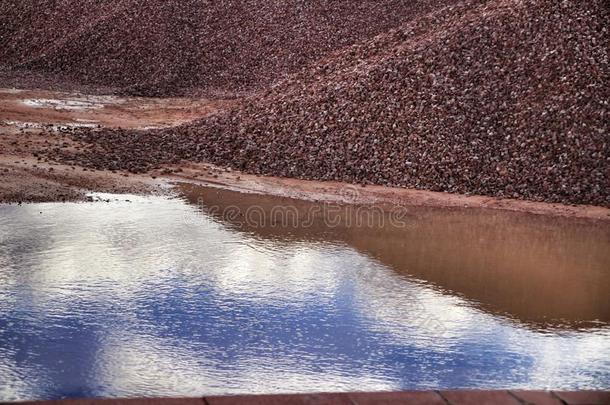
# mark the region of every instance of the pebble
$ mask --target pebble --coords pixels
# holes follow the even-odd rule
[[[610,206],[609,167],[610,157],[608,65],[609,9],[603,0],[493,0],[471,0],[445,4],[433,13],[422,12],[391,29],[384,25],[383,34],[343,47],[333,42],[334,53],[275,83],[272,87],[243,99],[235,108],[180,127],[147,131],[121,130],[80,130],[71,135],[75,140],[96,146],[77,154],[50,147],[45,154],[54,159],[100,169],[112,168],[141,174],[161,164],[175,164],[181,161],[206,162],[254,174],[381,185],[552,202]],[[272,44],[260,43],[265,56]],[[238,81],[241,76],[226,76]]]
[[[357,1],[297,0],[270,1],[266,0],[125,0],[99,1],[68,0],[39,2],[31,1],[2,0],[0,8],[0,65],[57,75],[85,84],[117,88],[123,94],[158,97],[205,91],[210,94],[243,93],[266,88],[289,73],[293,73],[338,49],[367,39],[398,26],[406,20],[440,5],[454,3],[458,0],[361,0]]]

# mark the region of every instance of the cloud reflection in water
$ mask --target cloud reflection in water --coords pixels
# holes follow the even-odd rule
[[[106,204],[44,204],[0,207],[0,399],[6,400],[93,396],[157,396],[244,393],[445,388],[606,388],[610,377],[610,330],[604,321],[598,327],[553,329],[534,327],[515,318],[488,311],[481,303],[404,274],[343,239],[269,238],[235,228],[178,199],[129,197],[132,202],[116,201]]]

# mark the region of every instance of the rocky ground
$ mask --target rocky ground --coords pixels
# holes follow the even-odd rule
[[[230,94],[249,92],[263,88],[336,50],[384,32],[439,5],[451,3],[457,0],[360,0],[356,2],[320,0],[311,1],[293,0],[278,1],[258,0],[237,1],[217,0],[123,0],[101,1],[63,0],[3,0],[0,4],[0,66],[8,70],[4,74],[14,77],[24,70],[53,77],[56,83],[77,83],[106,87],[122,93],[149,96],[171,96],[198,93],[226,98]]]
[[[312,65],[309,70],[291,76],[274,87],[238,102],[235,108],[180,127],[153,131],[114,130],[80,131],[70,137],[89,146],[75,155],[55,148],[45,152],[50,159],[91,168],[145,172],[162,164],[176,164],[182,161],[206,162],[250,173],[315,180],[329,180],[541,201],[610,206],[608,179],[610,168],[608,57],[608,6],[602,1],[501,0],[497,1],[470,0],[425,13],[374,38],[338,51]]]
[[[69,201],[84,200],[87,193],[92,191],[120,193],[162,193],[166,191],[159,177],[160,173],[144,175],[95,170],[77,165],[68,165],[51,161],[41,153],[46,149],[59,149],[67,153],[77,153],[83,145],[70,139],[65,135],[80,127],[139,128],[172,126],[213,113],[226,106],[230,103],[222,100],[190,99],[179,98],[161,99],[86,95],[75,92],[70,93],[38,90],[0,89],[0,202],[20,203],[25,202]]]
[[[567,204],[586,204],[610,207],[610,175],[608,25],[610,10],[603,0],[584,2],[573,0],[471,0],[436,2],[364,1],[354,5],[320,1],[283,4],[256,1],[206,4],[196,0],[160,3],[155,0],[124,0],[110,6],[104,2],[83,3],[65,0],[40,6],[39,2],[10,0],[0,7],[13,17],[0,17],[1,74],[13,83],[70,83],[70,79],[101,90],[153,94],[176,94],[195,87],[215,98],[228,97],[233,100],[200,120],[169,128],[82,128],[64,133],[59,145],[44,145],[39,155],[51,162],[97,170],[148,175],[168,166],[175,168],[193,163],[213,165],[250,174],[372,185]],[[77,20],[67,25],[63,12],[69,6],[79,11]],[[74,148],[60,147],[63,142],[74,143]]]
[[[41,134],[34,130],[30,132],[23,132],[18,134],[0,133],[0,203],[16,203],[62,201],[86,201],[86,196],[90,191],[121,193],[143,193],[162,192],[161,188],[151,178],[143,176],[124,176],[118,173],[97,171],[75,166],[56,164],[40,157],[37,151],[50,145],[68,145],[63,139]]]
[[[232,104],[192,99],[152,99],[103,96],[88,96],[78,93],[0,89],[0,110],[8,120],[0,121],[0,203],[52,202],[57,201],[85,201],[89,192],[100,192],[142,194],[173,194],[176,183],[180,193],[193,185],[213,186],[245,193],[254,193],[326,203],[340,203],[373,205],[393,210],[396,206],[419,206],[449,208],[477,208],[506,210],[607,222],[610,218],[610,209],[597,206],[554,204],[479,196],[472,196],[384,186],[363,186],[331,181],[311,181],[279,177],[254,175],[209,164],[183,161],[173,165],[167,164],[156,166],[146,173],[133,174],[128,171],[97,170],[81,166],[58,163],[45,156],[45,150],[61,150],[66,154],[79,154],[87,145],[72,139],[74,125],[95,123],[105,128],[137,128],[177,124],[197,115],[216,114]]]

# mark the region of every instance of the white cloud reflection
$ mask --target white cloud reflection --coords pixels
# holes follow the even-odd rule
[[[510,320],[484,312],[461,297],[447,294],[404,276],[348,246],[297,241],[265,241],[235,231],[208,218],[197,223],[194,208],[176,199],[127,197],[133,202],[113,202],[106,204],[46,204],[0,207],[0,308],[17,329],[29,322],[50,327],[68,318],[99,327],[93,378],[104,396],[220,394],[246,392],[276,392],[405,389],[397,379],[398,368],[385,360],[385,353],[405,346],[433,359],[489,355],[517,359],[519,378],[481,382],[491,389],[494,384],[519,388],[600,388],[600,382],[610,375],[610,339],[607,331],[593,332],[538,333]],[[232,358],[201,336],[184,336],[155,326],[155,318],[143,318],[143,314],[166,310],[157,316],[174,317],[171,299],[181,298],[183,306],[200,305],[209,296],[228,302],[223,309],[247,319],[256,308],[277,308],[279,316],[295,322],[313,306],[321,309],[319,323],[340,321],[347,330],[355,330],[377,353],[364,353],[362,358],[349,359],[350,353],[329,354],[333,348],[315,347],[329,341],[304,327],[298,330],[298,346],[268,351],[277,336],[267,335],[263,346],[247,349]],[[38,385],[28,386],[16,371],[25,367],[10,359],[17,348],[6,342],[0,344],[1,399],[34,397]],[[452,375],[444,367],[421,359],[420,376],[402,376],[423,386],[438,386]],[[128,327],[113,328],[111,322]],[[348,318],[338,317],[343,310]],[[167,301],[167,307],[155,307]]]

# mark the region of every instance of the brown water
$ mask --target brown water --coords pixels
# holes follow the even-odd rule
[[[313,203],[298,200],[186,185],[181,188],[188,201],[240,230],[268,239],[342,242],[379,261],[397,272],[470,300],[483,309],[537,327],[577,328],[610,322],[610,225],[579,220],[493,210],[408,207],[379,209],[375,207]]]
[[[183,185],[181,198],[100,195],[107,203],[0,205],[0,400],[47,399],[69,397],[180,396],[249,393],[466,388],[609,389],[610,376],[610,320],[608,296],[610,289],[610,227],[606,224],[495,211],[408,208],[381,210],[374,207],[340,206]]]

